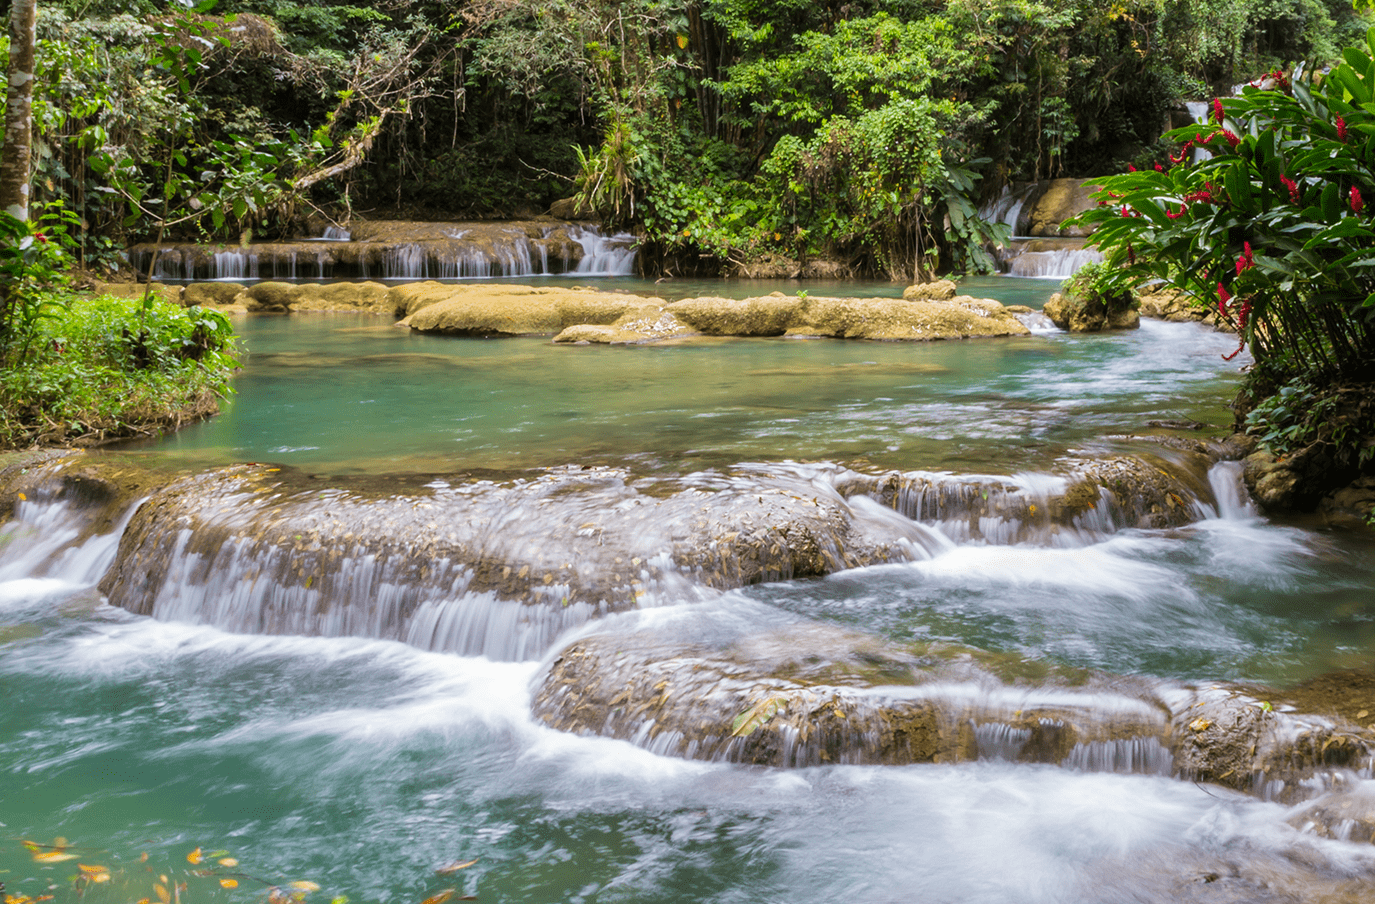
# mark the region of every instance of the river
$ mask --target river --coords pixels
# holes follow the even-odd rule
[[[312,636],[250,633],[239,620],[162,584],[152,618],[111,606],[94,586],[113,561],[123,522],[93,537],[64,503],[25,498],[0,535],[0,875],[7,894],[100,902],[354,901],[409,902],[475,896],[478,901],[776,902],[841,897],[854,902],[1359,901],[1375,889],[1375,846],[1321,838],[1292,824],[1295,806],[1173,776],[1157,759],[1132,766],[1012,762],[989,742],[976,762],[781,768],[686,759],[625,741],[556,731],[532,715],[532,695],[551,659],[571,637],[732,635],[833,624],[895,641],[963,645],[1013,660],[1187,684],[1223,679],[1281,685],[1369,663],[1375,647],[1375,545],[1369,539],[1265,520],[1239,494],[1236,468],[1216,464],[1191,524],[980,536],[931,516],[905,526],[851,503],[880,529],[932,538],[923,554],[811,578],[723,588],[661,582],[639,608],[571,622],[568,633],[541,644],[472,646],[327,622]],[[775,340],[716,340],[640,348],[556,347],[541,339],[467,340],[412,335],[376,318],[340,315],[240,318],[247,357],[224,415],[163,440],[104,453],[128,466],[184,473],[249,461],[270,463],[326,487],[332,481],[399,495],[537,485],[550,467],[615,474],[616,494],[586,496],[590,507],[615,508],[633,487],[833,487],[844,475],[926,471],[937,481],[991,474],[1035,494],[1067,459],[1159,448],[1127,435],[1176,432],[1147,422],[1200,422],[1203,436],[1224,434],[1241,361],[1223,362],[1236,340],[1195,325],[1146,321],[1139,331],[1087,337],[1045,329],[1027,338],[913,344]],[[987,279],[966,288],[1012,303],[1041,304],[1053,283]],[[542,517],[539,505],[512,502],[512,524]],[[895,296],[901,287],[848,285],[846,291]]]

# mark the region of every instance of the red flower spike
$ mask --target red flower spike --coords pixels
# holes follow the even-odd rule
[[[1281,179],[1284,186],[1288,191],[1292,203],[1297,206],[1302,204],[1301,194],[1296,182],[1287,176],[1282,174]]]
[[[1232,297],[1222,282],[1217,283],[1219,300],[1218,309],[1223,316],[1227,316],[1228,305]]]
[[[1223,355],[1222,357],[1224,361],[1230,361],[1236,358],[1245,348],[1245,341],[1243,337],[1236,350],[1227,355]]]
[[[1163,172],[1163,166],[1158,163],[1154,165],[1154,169],[1158,172]]]
[[[1344,144],[1347,140],[1347,127],[1343,117],[1338,114],[1335,117],[1335,122],[1338,140]]]
[[[1224,113],[1222,103],[1220,98],[1215,98],[1213,102],[1213,113],[1215,120],[1218,125],[1222,125],[1224,118]]]
[[[1169,219],[1177,219],[1185,215],[1187,208],[1187,204],[1181,204],[1179,211],[1173,212],[1166,208],[1166,214]]]
[[[1358,187],[1353,186],[1350,193],[1350,204],[1352,212],[1359,215],[1362,211],[1364,206],[1363,198]]]
[[[1131,172],[1137,172],[1137,170],[1135,166],[1129,163],[1128,167],[1128,171]]]

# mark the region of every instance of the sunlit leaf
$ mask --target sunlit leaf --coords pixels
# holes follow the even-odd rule
[[[66,861],[76,859],[77,855],[66,853],[59,851],[46,852],[36,853],[32,856],[34,861],[40,863],[53,863]]]
[[[420,904],[443,904],[453,898],[457,890],[454,888],[448,888],[441,891],[425,899]]]
[[[436,869],[435,872],[439,874],[449,874],[470,867],[478,862],[478,857],[473,859],[462,861],[457,861]]]
[[[92,882],[97,883],[105,882],[110,880],[110,874],[108,868],[103,866],[82,864],[78,863],[78,869],[82,875]]]

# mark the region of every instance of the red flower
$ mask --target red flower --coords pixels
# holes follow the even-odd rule
[[[1345,143],[1347,140],[1347,128],[1343,117],[1338,114],[1335,117],[1335,121],[1337,132],[1338,141]]]
[[[1187,208],[1187,204],[1181,204],[1180,209],[1176,212],[1171,212],[1167,206],[1165,213],[1169,219],[1177,219],[1185,215]]]
[[[1192,141],[1185,143],[1177,154],[1171,156],[1172,163],[1181,164],[1185,162],[1193,145]]]
[[[1224,116],[1223,106],[1220,98],[1215,98],[1213,102],[1213,113],[1215,121],[1219,125],[1223,124]]]
[[[1302,201],[1300,190],[1296,182],[1287,176],[1282,174],[1281,179],[1284,186],[1288,191],[1291,202],[1295,205],[1301,205]]]
[[[1161,164],[1157,163],[1156,165],[1155,163],[1154,169],[1158,172],[1163,172],[1163,168]]]
[[[1129,163],[1128,167],[1128,171],[1131,172],[1137,172],[1137,170],[1135,166]]]
[[[38,242],[43,243],[47,243],[48,239],[43,232],[39,231],[39,232],[34,233],[34,239]]]
[[[1227,316],[1228,304],[1231,301],[1232,297],[1222,282],[1218,282],[1218,294],[1219,298],[1218,309],[1223,316]]]
[[[1350,203],[1351,209],[1354,214],[1360,214],[1364,206],[1363,198],[1358,187],[1353,186],[1350,193]]]
[[[1249,242],[1244,242],[1244,251],[1242,256],[1237,259],[1236,264],[1236,273],[1239,277],[1244,270],[1254,267],[1254,263],[1252,251]]]
[[[1221,132],[1224,138],[1234,150],[1239,145],[1240,141],[1239,137],[1229,130],[1225,129]]]
[[[1240,329],[1245,330],[1251,309],[1251,302],[1247,300],[1241,303],[1238,317]]]

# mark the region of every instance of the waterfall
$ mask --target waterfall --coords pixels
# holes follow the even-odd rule
[[[238,250],[217,251],[212,257],[211,280],[220,280],[235,281],[259,278],[259,254]]]
[[[1009,275],[1016,277],[1054,279],[1066,279],[1072,276],[1078,269],[1086,264],[1103,260],[1102,254],[1096,249],[1079,248],[1075,249],[1068,248],[1045,251],[1026,251],[1011,259],[1009,267]]]
[[[1026,203],[1041,187],[1039,183],[1033,182],[1016,187],[1011,185],[1005,186],[1001,195],[981,208],[977,216],[990,223],[1000,223],[1006,225],[1013,236],[1019,235],[1018,228],[1022,211]]]
[[[1211,104],[1207,101],[1189,101],[1184,104],[1194,123],[1203,124],[1207,122],[1211,112]],[[1192,150],[1191,162],[1197,164],[1209,158],[1210,154],[1205,148],[1195,146]]]
[[[573,273],[579,276],[625,276],[633,274],[636,251],[633,245],[634,237],[628,233],[621,233],[605,236],[595,228],[575,226],[568,229],[569,236],[582,246],[584,254]]]

